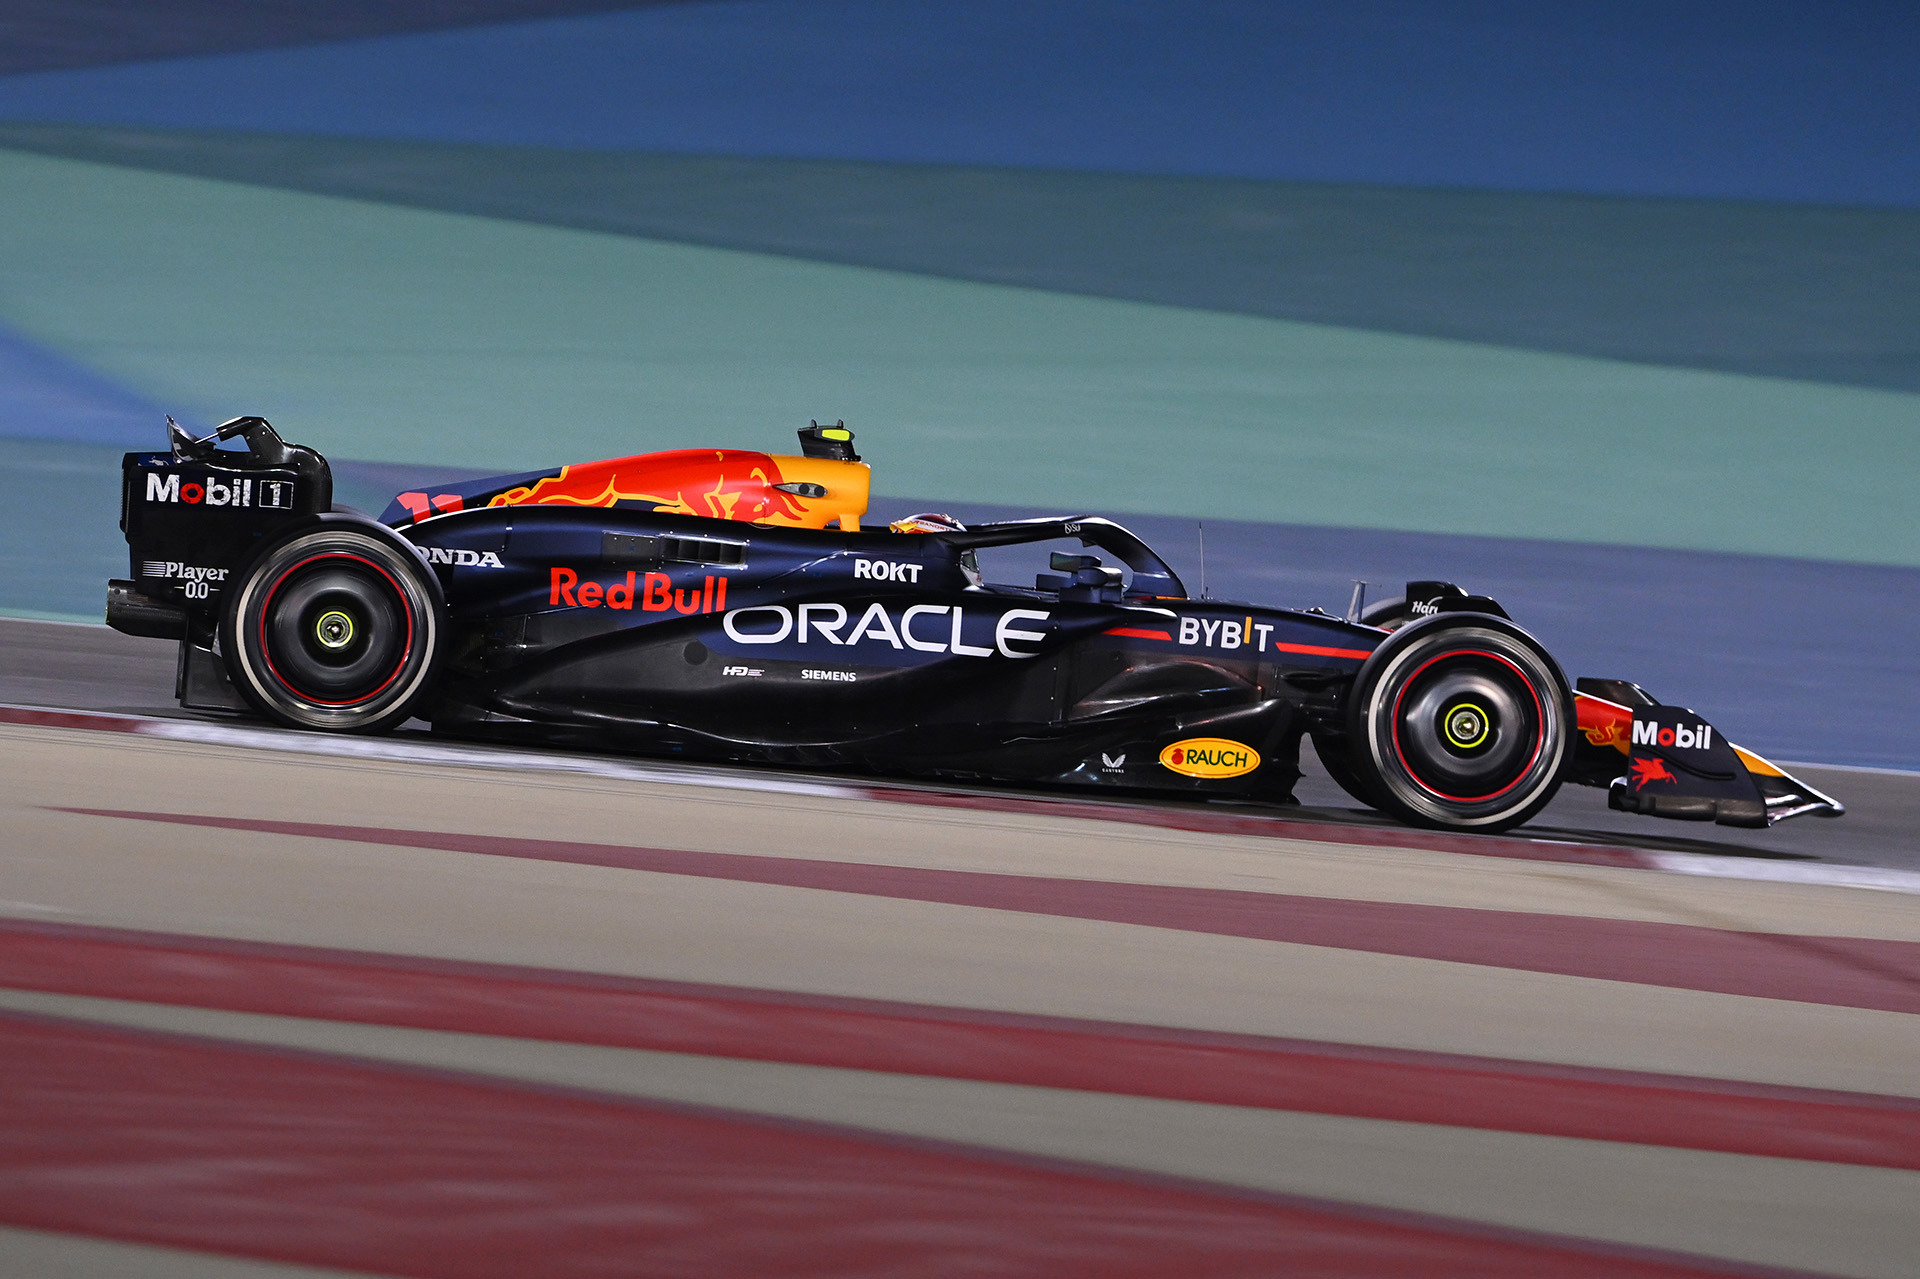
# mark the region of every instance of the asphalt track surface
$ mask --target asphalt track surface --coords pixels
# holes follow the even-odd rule
[[[1297,811],[1099,802],[1049,795],[434,744],[422,734],[353,742],[170,712],[171,646],[95,628],[9,621],[0,628],[0,1066],[0,1272],[79,1276],[492,1275],[1782,1275],[1910,1276],[1920,1249],[1920,877],[1899,868],[1920,779],[1845,770],[1819,774],[1856,812],[1759,833],[1648,830],[1569,794],[1536,830],[1478,839],[1410,831],[1364,815],[1311,779]]]

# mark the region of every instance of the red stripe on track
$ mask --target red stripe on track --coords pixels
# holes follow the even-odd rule
[[[1909,1013],[1920,1012],[1920,943],[1741,932],[1678,924],[1386,902],[1369,902],[1234,890],[1124,883],[425,831],[198,815],[67,808],[54,810],[94,816],[601,866],[1117,923],[1738,995]]]
[[[1005,1275],[1430,1277],[1674,1277],[1753,1273],[1736,1266],[1160,1180],[708,1110],[573,1094],[432,1072],[15,1015],[0,1015],[0,1218],[15,1225],[305,1264],[445,1279],[627,1275],[779,1278],[860,1274]]]
[[[1065,1089],[1821,1161],[1920,1170],[1920,1101],[1606,1070],[1546,1066],[1480,1058],[859,1000],[813,998],[731,987],[589,977],[558,972],[44,924],[0,922],[0,987],[257,1013]]]
[[[0,708],[0,722],[39,727],[48,727],[129,733],[136,734],[142,732],[146,721],[135,717],[80,711],[46,710],[34,708],[8,706]]]

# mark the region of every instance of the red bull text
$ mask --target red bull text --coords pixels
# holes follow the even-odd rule
[[[674,612],[687,615],[726,611],[727,578],[713,575],[705,576],[700,586],[677,587],[665,573],[650,572],[643,575],[628,571],[623,582],[582,581],[578,572],[571,568],[557,566],[550,569],[549,605],[589,608],[603,607],[619,610],[639,609],[649,612]]]

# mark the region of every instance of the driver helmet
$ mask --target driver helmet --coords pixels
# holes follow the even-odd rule
[[[889,524],[889,531],[900,534],[962,532],[967,528],[959,519],[945,513],[925,512],[904,517]],[[971,585],[978,587],[984,583],[979,569],[975,551],[968,548],[961,553],[959,563],[963,573]]]
[[[889,531],[896,533],[936,533],[965,531],[965,525],[953,516],[942,513],[929,512],[910,515],[889,524]]]

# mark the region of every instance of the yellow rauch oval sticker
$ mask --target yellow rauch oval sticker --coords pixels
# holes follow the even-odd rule
[[[1239,742],[1216,738],[1194,738],[1177,742],[1163,749],[1159,756],[1159,763],[1173,771],[1196,778],[1214,779],[1240,776],[1259,767],[1261,758],[1254,749]]]

